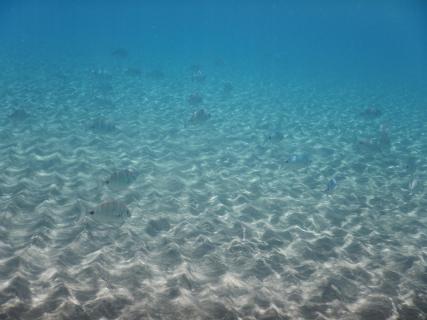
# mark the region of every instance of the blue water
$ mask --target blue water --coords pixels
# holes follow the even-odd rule
[[[423,1],[145,1],[4,1],[0,6],[0,319],[398,319],[417,320],[427,318],[427,133],[427,3]]]

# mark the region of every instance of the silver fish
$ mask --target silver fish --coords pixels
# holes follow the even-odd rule
[[[329,193],[333,192],[336,189],[337,185],[337,180],[336,182],[335,178],[333,178],[329,180],[326,186],[326,190],[325,188],[324,192]]]
[[[122,202],[118,200],[111,200],[102,203],[97,206],[89,212],[90,217],[95,221],[99,223],[111,224],[115,225],[123,223],[125,219],[131,216],[130,212],[126,205]]]
[[[292,154],[285,162],[285,163],[294,167],[303,167],[307,166],[311,163],[311,159],[309,155],[307,154]]]
[[[409,183],[409,188],[410,194],[414,194],[413,193],[418,183],[418,177],[413,177],[411,181]]]
[[[139,174],[135,171],[130,169],[122,169],[120,170],[114,171],[105,182],[110,188],[116,190],[125,188],[131,184],[137,179]]]

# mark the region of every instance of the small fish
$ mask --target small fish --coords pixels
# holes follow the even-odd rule
[[[162,70],[158,69],[157,69],[150,71],[146,74],[147,78],[151,79],[152,80],[161,80],[165,79],[166,75],[165,74]]]
[[[189,105],[194,106],[198,106],[202,104],[203,102],[203,96],[201,94],[197,93],[194,93],[189,96],[188,96],[187,100],[189,104]]]
[[[126,218],[131,216],[130,212],[126,205],[122,202],[118,200],[111,200],[102,203],[97,206],[89,212],[90,217],[95,221],[102,224],[108,224],[113,225],[122,224]]]
[[[311,159],[309,155],[307,154],[293,154],[284,162],[287,164],[291,166],[291,167],[300,168],[310,165],[311,161]]]
[[[333,178],[329,180],[326,186],[326,190],[325,188],[324,192],[329,193],[333,192],[336,189],[337,185],[337,180],[336,182],[335,178]]]
[[[116,131],[117,129],[116,125],[112,122],[111,121],[101,117],[96,119],[89,125],[89,129],[90,129],[95,132],[100,133],[110,133]]]
[[[193,124],[202,123],[210,119],[211,117],[211,115],[204,109],[200,109],[194,112],[193,112],[189,121],[190,124]]]
[[[418,165],[418,160],[416,158],[410,157],[412,158],[407,159],[406,164],[404,166],[408,173],[412,175],[414,174],[417,169]]]
[[[138,177],[138,172],[131,169],[120,169],[122,170],[117,170],[113,172],[105,182],[111,189],[122,189],[127,187],[135,181]]]
[[[25,120],[30,117],[30,114],[26,111],[23,109],[17,109],[13,111],[9,116],[10,119],[16,121],[16,120],[19,121]]]
[[[118,48],[114,50],[113,50],[111,54],[115,57],[118,58],[122,59],[127,58],[129,54],[127,50],[123,48]]]
[[[125,75],[133,77],[140,77],[142,76],[142,72],[139,68],[135,67],[128,67],[124,72]]]
[[[359,114],[363,117],[371,119],[374,119],[379,117],[382,116],[382,112],[379,108],[373,107],[369,107],[365,109]]]
[[[409,183],[409,188],[410,194],[414,194],[413,193],[418,183],[418,177],[413,177],[411,181]]]
[[[200,69],[193,71],[192,76],[192,78],[191,76],[193,82],[204,82],[206,79],[206,74]]]
[[[279,142],[283,140],[284,139],[284,135],[280,132],[278,131],[276,131],[272,133],[267,135],[267,139],[272,142]]]
[[[224,95],[230,95],[234,89],[233,85],[229,82],[225,82],[223,86],[222,91]]]

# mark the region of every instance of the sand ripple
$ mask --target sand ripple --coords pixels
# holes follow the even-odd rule
[[[368,119],[358,116],[373,97],[368,87],[321,87],[310,82],[303,86],[288,80],[280,90],[264,86],[255,79],[237,79],[239,83],[227,97],[216,94],[224,81],[209,80],[203,86],[204,106],[211,116],[205,122],[192,126],[185,125],[193,111],[186,101],[192,88],[182,88],[170,72],[164,80],[146,83],[141,93],[139,79],[113,69],[110,77],[99,79],[82,70],[71,72],[59,83],[47,77],[40,81],[10,81],[10,94],[1,97],[0,192],[0,319],[398,319],[423,319],[427,313],[426,158],[425,112],[425,96],[419,96],[406,108],[404,95],[389,87],[375,89],[389,94],[377,94],[389,108],[378,118]],[[327,181],[336,178],[337,186],[329,195],[324,193]],[[24,114],[16,105],[16,98],[32,105]],[[387,143],[380,128],[382,120],[390,125]],[[105,223],[102,217],[119,217],[120,224]],[[407,112],[398,119],[393,117],[396,112]],[[90,218],[91,210],[102,219]],[[410,186],[415,176],[418,184]]]

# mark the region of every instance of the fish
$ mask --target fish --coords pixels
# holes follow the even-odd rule
[[[102,203],[98,205],[94,208],[88,212],[91,219],[96,222],[101,224],[114,225],[120,225],[124,223],[125,219],[130,217],[131,215],[130,211],[127,207],[122,201],[118,200],[110,200]]]
[[[166,78],[165,74],[162,70],[158,69],[157,69],[150,71],[146,74],[147,78],[154,80],[162,80]]]
[[[142,75],[142,70],[136,67],[128,67],[124,72],[125,75],[133,77],[141,77]]]
[[[23,109],[15,109],[9,116],[10,119],[16,121],[20,121],[28,119],[30,116],[30,114],[26,111]]]
[[[409,183],[409,188],[410,194],[414,194],[413,193],[418,183],[418,177],[416,176],[412,178]]]
[[[311,162],[310,156],[308,154],[302,153],[304,154],[293,154],[284,162],[287,164],[292,166],[293,167],[303,167],[308,166]]]
[[[116,131],[117,129],[116,125],[112,122],[111,121],[101,117],[91,121],[93,122],[89,125],[89,129],[90,129],[95,132],[100,133],[108,133]]]
[[[329,180],[324,191],[324,192],[329,193],[333,192],[336,188],[337,186],[337,182],[335,178],[333,178]]]
[[[223,84],[223,86],[222,91],[223,95],[230,95],[234,89],[233,85],[231,84],[233,83],[227,82]]]
[[[205,81],[206,79],[206,74],[200,69],[193,71],[191,78],[193,82],[198,82],[200,83]]]
[[[408,173],[412,174],[416,171],[418,166],[418,162],[416,158],[409,158],[408,160],[407,158],[406,164],[404,166]]]
[[[267,140],[268,140],[272,142],[279,142],[283,140],[284,138],[284,134],[278,131],[275,131],[267,135]]]
[[[105,181],[105,184],[109,186],[112,189],[116,189],[114,190],[125,188],[131,184],[136,180],[138,176],[138,172],[135,171],[130,169],[121,169],[113,172],[110,175]]]
[[[187,102],[192,106],[198,106],[202,104],[203,102],[203,96],[201,94],[197,93],[194,93],[189,96],[188,95]]]
[[[191,124],[195,124],[202,123],[210,119],[211,117],[211,115],[204,109],[200,109],[194,112],[193,112],[189,120],[190,125]]]
[[[365,109],[359,114],[362,116],[362,117],[370,119],[374,119],[382,116],[382,110],[376,107],[369,107]]]
[[[118,58],[122,59],[127,58],[129,54],[127,50],[123,48],[118,48],[114,50],[113,50],[111,54],[115,57]]]

